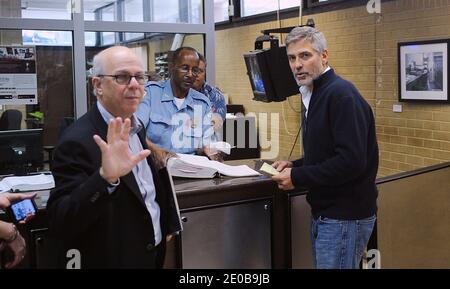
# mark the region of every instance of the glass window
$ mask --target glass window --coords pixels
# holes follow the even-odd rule
[[[93,12],[88,12],[84,14],[84,20],[87,20],[92,21],[96,20],[96,14]]]
[[[23,104],[22,100],[18,98],[15,102],[13,97],[5,105],[5,98],[0,97],[0,114],[9,109],[15,109],[20,111],[22,115],[21,129],[43,128],[44,132],[43,144],[46,146],[52,146],[56,144],[60,126],[65,118],[74,118],[73,68],[73,51],[71,43],[66,40],[61,40],[57,35],[67,35],[71,40],[72,36],[72,32],[68,31],[8,30],[0,30],[0,35],[2,35],[2,46],[18,47],[19,54],[21,45],[29,43],[27,39],[24,35],[35,35],[34,44],[27,52],[25,48],[24,58],[35,57],[35,69],[21,75],[21,77],[30,80],[32,75],[35,74],[36,80],[36,85],[37,101],[32,104]],[[18,89],[25,83],[20,81],[18,84],[14,84],[13,88]],[[4,71],[2,76],[7,78],[11,71]],[[46,40],[51,38],[51,44]],[[27,53],[32,53],[28,56],[27,57]],[[29,65],[24,69],[28,69]]]
[[[100,20],[105,21],[114,21],[116,20],[116,16],[115,5],[111,4],[112,5],[105,6],[98,10],[100,16]]]
[[[189,46],[197,49],[200,53],[204,54],[204,34],[188,34],[184,35],[178,34],[175,40],[175,34],[169,33],[145,33],[146,38],[138,41],[129,41],[123,44],[133,49],[136,54],[140,56],[144,65],[144,69],[149,72],[151,80],[162,80],[169,77],[168,64],[169,51],[170,51],[174,42],[178,42],[182,38],[180,46]],[[93,94],[93,88],[90,81],[90,70],[92,67],[93,56],[105,48],[98,44],[97,46],[87,47],[85,51],[86,57],[87,92],[88,98],[88,109],[96,102],[96,98]],[[108,32],[118,34],[117,32]]]
[[[144,33],[124,33],[124,39],[125,41],[136,40],[144,38]]]
[[[241,15],[242,17],[274,11],[278,11],[278,5],[280,5],[280,9],[284,9],[299,6],[299,0],[241,0]]]
[[[202,0],[181,1],[177,0],[166,0],[164,1],[152,1],[152,22],[163,23],[191,23],[196,24],[203,23],[203,5]]]
[[[100,44],[103,46],[112,45],[119,42],[120,41],[116,41],[116,33],[114,32],[101,32],[100,35]]]
[[[21,18],[48,19],[62,19],[71,20],[71,9],[72,11],[71,2],[68,0],[51,1],[45,0],[35,0],[31,1],[21,0],[2,0],[0,10],[0,17]]]
[[[136,22],[143,22],[144,19],[143,14],[143,0],[129,0],[124,2],[124,19],[125,21]],[[140,39],[144,37],[144,33],[125,33],[124,36],[125,40],[131,40]]]
[[[165,23],[186,23],[199,24],[203,23],[203,0],[145,0],[147,1],[139,0],[110,1],[94,0],[85,0],[84,9],[85,13],[99,13],[102,17],[102,21],[123,21],[142,22]],[[106,11],[107,7],[114,7],[115,5],[119,7],[119,11],[124,11],[123,15],[117,15],[117,11],[115,9]],[[104,15],[108,13],[109,15]]]
[[[143,22],[144,18],[143,17],[143,0],[129,0],[124,2],[124,19],[125,21],[138,22]]]
[[[102,13],[102,9],[106,8],[107,11],[109,9],[106,7],[114,7],[114,3],[117,1],[111,0],[84,0],[83,4],[84,10],[84,16],[85,20],[94,20],[96,19],[95,14],[97,14],[100,16],[97,18],[99,21]],[[107,18],[102,20],[104,21],[113,21],[114,19],[114,8],[112,8],[112,13],[113,13],[109,18],[105,13],[104,17]]]
[[[72,46],[72,33],[67,31],[52,31],[30,30],[22,30],[22,41],[24,45],[49,45],[68,46]]]
[[[95,32],[85,32],[85,46],[96,46],[97,44],[97,33]]]
[[[217,22],[227,21],[229,18],[228,11],[229,1],[227,0],[214,0],[214,21]]]

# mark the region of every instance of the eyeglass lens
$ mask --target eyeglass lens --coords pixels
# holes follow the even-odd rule
[[[134,76],[126,74],[122,74],[124,75],[115,75],[116,82],[119,84],[128,84],[131,82],[131,78],[134,77],[137,82],[142,85],[143,84],[145,84],[148,80],[148,76],[146,75],[134,75]]]
[[[188,66],[181,66],[177,68],[179,69],[178,70],[183,73],[188,73],[190,71],[193,73],[191,74],[198,75],[201,71],[201,69],[197,67],[193,67],[191,68]]]

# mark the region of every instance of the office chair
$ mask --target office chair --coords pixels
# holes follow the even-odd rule
[[[22,113],[21,111],[13,109],[9,109],[4,111],[0,118],[0,130],[21,130]]]
[[[60,121],[59,126],[58,134],[58,138],[59,140],[62,136],[65,130],[74,123],[75,120],[74,117],[65,117]]]

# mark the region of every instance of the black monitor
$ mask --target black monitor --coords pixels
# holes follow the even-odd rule
[[[244,58],[247,69],[247,73],[249,77],[253,92],[254,100],[267,102],[276,101],[284,101],[288,97],[299,93],[299,88],[294,78],[288,62],[285,45],[280,47],[273,47],[269,49],[261,49],[248,52],[244,54]]]
[[[30,129],[28,130],[14,130],[0,131],[0,175],[14,174],[17,175],[25,175],[29,173],[36,172],[43,169],[43,129]]]

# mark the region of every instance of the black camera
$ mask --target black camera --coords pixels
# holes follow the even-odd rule
[[[9,217],[14,223],[18,223],[26,218],[31,215],[36,215],[37,211],[38,211],[37,206],[33,199],[24,199],[9,206],[6,210]]]

